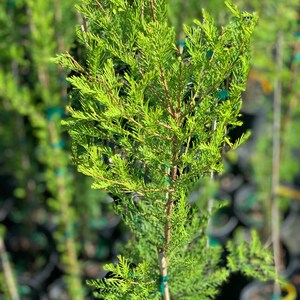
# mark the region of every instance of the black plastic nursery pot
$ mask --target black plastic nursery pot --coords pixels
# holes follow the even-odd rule
[[[241,174],[237,174],[227,173],[220,177],[220,188],[225,192],[231,195],[243,184],[244,180],[243,176]]]
[[[289,277],[289,282],[291,282],[291,284],[295,287],[297,295],[297,298],[294,299],[300,300],[300,266],[296,268],[292,271],[292,273]]]
[[[281,227],[281,238],[289,248],[292,255],[296,256],[300,255],[300,234],[299,236],[300,220],[299,204],[298,202],[294,202],[291,206],[290,211],[283,223]]]
[[[79,257],[82,261],[86,261],[90,262],[94,261],[103,262],[107,262],[114,256],[113,252],[113,248],[116,240],[122,236],[122,233],[120,229],[122,226],[121,218],[112,212],[105,212],[103,214],[91,219],[88,221],[87,232],[82,232],[81,243],[81,247],[79,253]]]
[[[69,295],[68,295],[66,283],[63,279],[64,278],[59,278],[57,279],[49,285],[46,292],[47,292],[47,300],[60,300],[69,299]]]
[[[44,290],[39,287],[33,286],[29,279],[25,279],[23,280],[19,280],[18,283],[18,292],[20,296],[21,300],[48,300]]]
[[[226,206],[217,210],[216,212],[210,220],[208,227],[207,232],[211,240],[217,240],[221,242],[221,243],[225,243],[230,234],[231,234],[237,225],[238,224],[238,220],[233,214],[232,208],[230,206]]]
[[[251,281],[250,279],[241,273],[239,272],[235,272],[237,273],[232,273],[229,278],[222,286],[219,293],[214,300],[239,300],[241,292],[245,286],[247,286]]]
[[[13,193],[15,186],[14,178],[10,176],[0,176],[0,222],[3,222],[9,214],[12,208],[15,201],[13,194]]]
[[[299,254],[295,256],[292,253],[289,266],[286,271],[285,273],[288,280],[295,289],[296,290],[295,293],[297,293],[297,297],[293,299],[298,300],[300,300],[300,252],[297,253]]]
[[[107,272],[107,271],[102,268],[101,263],[98,262],[100,261],[95,259],[93,260],[90,259],[83,262],[82,267],[84,279],[92,279],[104,277]]]
[[[298,299],[297,296],[297,292],[295,286],[291,283],[290,282],[286,284],[281,286],[281,295],[274,295],[274,283],[272,282],[264,282],[254,281],[249,284],[245,286],[241,293],[240,300],[294,300]]]
[[[0,195],[0,222],[3,222],[9,214],[14,204],[14,200],[15,201],[13,197],[7,197],[7,198]]]
[[[248,227],[253,228],[260,230],[264,227],[265,223],[265,219],[263,203],[261,199],[259,199],[256,193],[256,190],[254,186],[250,184],[244,184],[236,191],[233,202],[234,206],[234,210],[235,214],[241,222],[243,224]]]

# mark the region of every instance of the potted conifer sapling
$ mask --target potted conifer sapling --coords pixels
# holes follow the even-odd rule
[[[81,63],[68,52],[58,55],[56,61],[74,72],[68,79],[72,86],[71,99],[68,109],[70,116],[64,122],[73,140],[73,155],[79,171],[94,178],[93,188],[105,190],[115,197],[115,212],[120,215],[131,231],[132,237],[118,258],[118,263],[104,265],[110,275],[102,279],[89,280],[88,284],[94,288],[96,297],[103,299],[210,299],[218,293],[218,289],[231,273],[238,270],[262,280],[273,277],[272,258],[267,250],[262,248],[257,236],[253,235],[253,243],[229,244],[226,264],[220,265],[222,248],[209,246],[206,230],[210,215],[218,205],[200,201],[190,205],[187,200],[189,193],[196,182],[222,170],[222,156],[227,146],[234,149],[243,141],[243,137],[231,142],[226,134],[231,127],[239,125],[238,117],[241,106],[241,93],[244,89],[248,71],[250,39],[256,23],[256,16],[239,10],[227,2],[233,16],[228,25],[218,30],[209,14],[203,10],[203,21],[195,21],[193,26],[184,26],[185,40],[184,50],[177,49],[175,30],[168,23],[166,0],[134,1],[99,1],[83,0],[78,7],[86,22],[78,32],[78,37],[86,51],[86,59]]]

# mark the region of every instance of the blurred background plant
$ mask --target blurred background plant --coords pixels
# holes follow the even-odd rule
[[[4,227],[0,237],[1,249],[0,298],[8,299],[81,299],[91,297],[84,285],[84,279],[105,276],[100,262],[111,261],[116,257],[119,242],[126,237],[126,231],[111,209],[111,200],[106,194],[91,190],[89,179],[79,174],[72,163],[69,139],[61,127],[60,122],[65,116],[65,106],[68,102],[66,73],[49,61],[56,54],[67,50],[80,60],[85,54],[77,48],[75,37],[75,24],[80,31],[85,22],[75,10],[73,0],[3,0],[0,5],[0,179],[0,220]],[[254,40],[252,66],[249,76],[248,88],[244,95],[243,116],[244,126],[229,133],[233,138],[243,131],[252,129],[252,135],[247,143],[235,154],[230,153],[225,159],[227,168],[223,175],[217,179],[219,186],[217,197],[228,200],[230,206],[214,216],[210,233],[215,244],[223,244],[225,239],[233,237],[237,240],[248,238],[249,229],[254,228],[260,232],[262,240],[267,244],[272,242],[271,233],[281,224],[279,236],[283,251],[279,259],[285,261],[282,273],[300,293],[300,240],[297,231],[299,227],[300,152],[297,134],[300,130],[299,105],[300,24],[299,15],[300,3],[295,0],[269,0],[259,1],[235,0],[241,9],[258,11],[260,19]],[[199,1],[170,0],[170,21],[177,29],[178,43],[184,48],[181,23],[192,24],[193,18],[201,18],[200,6],[206,8],[222,26],[227,18],[222,0]],[[274,126],[274,94],[281,95],[279,140],[280,144],[280,163],[272,161]],[[244,278],[231,278],[219,299],[250,299],[249,292],[239,292],[248,281]],[[6,275],[5,257],[9,257],[9,264],[13,274],[9,280]],[[237,295],[228,294],[232,284],[236,285],[236,279],[240,284]],[[296,299],[295,289],[289,288],[282,292]],[[274,166],[280,172],[273,184]],[[271,225],[275,214],[279,217],[280,223]],[[272,288],[270,295],[254,299],[272,299]]]
[[[89,180],[77,173],[70,158],[70,144],[66,135],[63,131],[60,123],[65,114],[64,108],[68,100],[67,94],[66,73],[49,60],[57,53],[68,50],[77,52],[74,38],[75,24],[84,22],[75,10],[74,1],[52,1],[11,0],[0,3],[0,21],[1,25],[0,36],[0,117],[1,123],[0,130],[1,148],[0,167],[1,187],[0,218],[7,232],[3,238],[16,279],[17,292],[19,299],[42,299],[46,294],[49,299],[85,299],[88,293],[84,286],[84,280],[101,274],[100,261],[110,260],[115,250],[114,246],[122,235],[118,233],[119,219],[112,214],[108,197],[103,193],[91,190]],[[8,287],[7,291],[12,299],[16,299]],[[2,271],[5,279],[6,270],[3,266]],[[4,297],[4,292],[0,292],[0,298]]]

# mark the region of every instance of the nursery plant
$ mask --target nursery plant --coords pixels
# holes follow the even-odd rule
[[[31,228],[33,223],[53,223],[56,228],[55,237],[60,255],[60,265],[64,269],[66,288],[71,299],[83,299],[84,291],[81,282],[81,271],[77,255],[78,251],[74,231],[76,211],[72,206],[75,196],[75,189],[72,185],[72,175],[60,123],[61,118],[64,112],[64,98],[66,98],[66,86],[63,71],[51,63],[50,58],[54,56],[56,52],[70,47],[75,31],[72,27],[76,16],[70,0],[64,2],[20,0],[21,1],[5,1],[0,9],[1,35],[2,39],[0,61],[0,84],[1,118],[4,114],[1,137],[5,137],[4,152],[11,155],[3,162],[5,174],[13,175],[16,182],[17,188],[12,192],[17,199],[12,218],[17,221],[26,223],[25,229]],[[20,266],[14,266],[16,274]],[[49,277],[55,266],[49,270]],[[30,262],[33,266],[38,259]],[[21,289],[19,289],[20,297],[23,297]]]
[[[284,233],[281,233],[280,225],[283,215],[282,208],[287,207],[279,196],[280,187],[283,182],[290,184],[292,183],[298,171],[298,164],[294,161],[298,158],[292,153],[298,148],[295,133],[299,127],[297,102],[299,98],[299,92],[297,88],[299,68],[299,42],[298,37],[299,1],[278,1],[275,5],[273,1],[258,2],[244,1],[238,1],[250,9],[256,10],[261,18],[253,45],[255,57],[252,61],[252,65],[260,76],[268,78],[272,93],[265,95],[263,103],[257,103],[251,107],[264,111],[265,121],[260,128],[259,140],[252,158],[252,163],[257,189],[257,193],[262,200],[264,218],[263,237],[266,241],[271,234],[277,272],[283,273],[285,267],[281,260],[280,239],[286,241],[290,248],[295,248],[293,239],[287,240]],[[268,156],[271,148],[273,156]],[[264,165],[259,164],[264,160]]]
[[[168,24],[167,0],[133,1],[98,1],[84,0],[77,7],[86,23],[76,31],[86,56],[82,62],[68,52],[57,55],[55,61],[72,71],[68,79],[72,87],[68,106],[69,118],[63,121],[73,140],[73,157],[79,171],[93,178],[93,188],[109,192],[114,199],[114,209],[131,230],[133,235],[118,257],[118,262],[105,265],[108,274],[103,278],[88,281],[96,297],[103,299],[212,299],[232,272],[239,270],[245,274],[264,280],[273,277],[272,257],[267,249],[263,249],[257,235],[253,233],[251,243],[243,242],[238,245],[228,243],[226,261],[221,260],[222,248],[211,246],[206,232],[209,219],[222,203],[208,201],[207,197],[199,197],[198,201],[189,203],[189,193],[199,181],[209,193],[211,175],[222,171],[222,157],[228,151],[234,151],[245,139],[244,135],[232,142],[227,135],[231,128],[241,125],[238,119],[242,102],[240,93],[244,90],[249,68],[250,50],[250,41],[257,19],[256,15],[239,11],[233,4],[225,2],[232,15],[226,27],[218,28],[209,14],[203,10],[203,21],[195,20],[193,26],[183,25],[184,47],[177,46],[177,35],[174,28]]]

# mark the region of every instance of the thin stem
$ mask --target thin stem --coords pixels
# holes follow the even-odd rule
[[[166,206],[167,208],[167,212],[166,210],[167,216],[167,220],[165,228],[165,250],[167,251],[171,236],[171,219],[173,211],[174,201],[174,194],[171,190],[168,194],[168,201]],[[176,135],[174,135],[173,142],[173,156],[172,165],[173,165],[171,173],[169,179],[170,177],[170,190],[172,189],[173,191],[174,184],[175,178],[176,180],[177,170],[178,168],[176,164],[177,163],[178,155],[177,151],[178,139]]]
[[[180,113],[181,107],[182,90],[182,80],[183,82],[182,73],[183,64],[184,64],[180,59],[179,64],[180,64],[179,67],[179,88],[178,92],[177,107],[177,113]]]
[[[169,106],[168,111],[172,113],[170,114],[174,116],[175,112],[172,101],[169,91],[169,88],[166,80],[164,71],[162,67],[160,67],[161,77],[161,78],[166,95],[167,98],[169,102]]]
[[[65,235],[66,233],[65,242],[65,247],[62,251],[62,255],[68,258],[65,263],[66,263],[66,270],[68,274],[68,289],[71,299],[78,300],[82,300],[83,298],[82,292],[83,288],[81,284],[80,277],[81,273],[78,260],[76,246],[76,242],[72,232],[73,223],[71,215],[70,209],[71,196],[67,189],[68,188],[68,184],[64,176],[60,176],[54,175],[55,177],[56,190],[57,190],[56,198],[59,203],[60,209],[59,213],[60,215],[60,224],[63,228]],[[51,144],[55,144],[61,139],[61,135],[58,128],[55,125],[54,121],[50,121],[48,124],[49,137]],[[60,163],[61,162],[60,158],[62,157],[63,153],[61,149],[53,149],[53,155],[58,158],[56,161],[56,170],[62,167]]]
[[[0,255],[3,269],[8,291],[12,300],[20,300],[19,294],[18,293],[16,284],[15,280],[9,261],[2,236],[0,238]]]
[[[161,249],[159,249],[158,256],[159,265],[160,269],[160,273],[162,282],[161,285],[162,285],[162,289],[161,289],[163,294],[164,300],[171,300],[170,295],[167,277],[168,276],[167,269],[167,260],[165,254],[165,252]]]
[[[83,17],[83,21],[82,22],[81,29],[83,33],[87,33],[88,32],[88,28],[87,19],[84,15]]]
[[[153,0],[149,0],[150,4],[151,12],[153,21],[156,21],[155,12],[154,8],[154,4]]]
[[[212,210],[213,206],[213,198],[210,194],[208,201],[208,207],[207,205],[209,215],[211,215]],[[215,131],[216,131],[217,126],[217,122],[215,119],[212,123],[212,128],[211,126],[212,134],[213,136]],[[215,174],[213,170],[211,170],[210,173],[210,177],[211,183],[213,183],[215,179]],[[207,239],[207,247],[211,246],[209,244],[209,239]]]
[[[170,172],[170,168],[167,168],[166,173],[169,185],[168,191],[166,196],[168,200],[166,204],[166,219],[164,239],[165,239],[164,249],[160,249],[158,254],[159,260],[160,269],[162,280],[162,289],[164,300],[170,300],[170,294],[168,285],[167,274],[167,267],[168,263],[166,255],[168,250],[168,248],[171,238],[171,221],[173,212],[174,202],[174,183],[176,179],[178,167],[177,165],[178,161],[178,138],[175,132],[172,140],[173,144],[172,157],[172,162],[171,175]],[[177,115],[174,111],[173,117],[179,124],[180,110]],[[170,105],[172,104],[170,101]]]
[[[280,214],[277,202],[277,190],[279,185],[280,177],[280,139],[281,117],[281,109],[282,87],[282,82],[280,78],[282,70],[282,54],[283,36],[281,32],[279,32],[277,37],[276,50],[276,76],[274,84],[273,111],[274,109],[273,124],[273,146],[272,169],[272,187],[271,194],[272,206],[271,210],[272,216],[272,233],[273,249],[275,265],[275,270],[277,278],[282,270],[282,264],[280,252],[281,252],[280,245],[280,227],[279,220]],[[279,283],[275,281],[274,286],[274,295],[280,295],[281,291]]]
[[[88,76],[90,78],[91,78],[95,79],[81,66],[71,54],[67,51],[65,52],[66,54],[72,61],[81,71],[82,72]],[[96,78],[95,80],[98,82],[98,81]]]
[[[172,130],[172,127],[171,126],[164,123],[160,121],[158,121],[158,124],[165,128],[169,130]]]
[[[101,10],[104,14],[107,20],[109,20],[110,19],[108,15],[101,4],[98,0],[95,0],[95,1]]]

